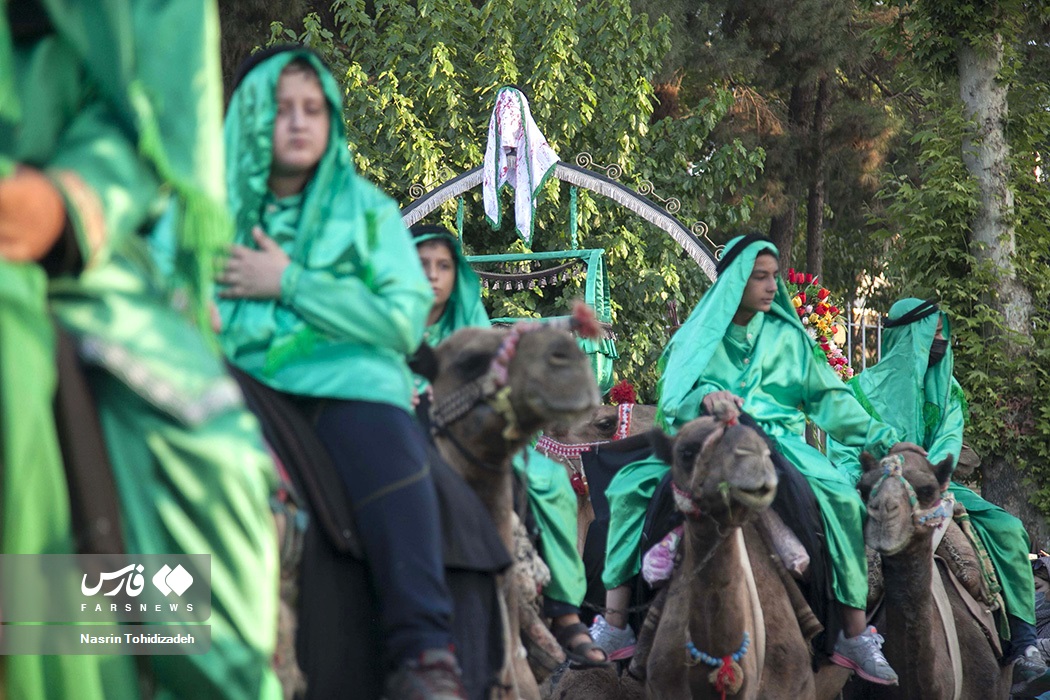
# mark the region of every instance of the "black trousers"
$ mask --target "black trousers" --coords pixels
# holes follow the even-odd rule
[[[452,602],[445,580],[438,502],[427,461],[426,439],[408,412],[387,404],[358,401],[327,400],[322,404],[316,423],[317,434],[331,456],[352,503],[359,532],[379,603],[380,623],[385,641],[383,655],[389,669],[427,649],[446,648],[452,644],[451,624]]]

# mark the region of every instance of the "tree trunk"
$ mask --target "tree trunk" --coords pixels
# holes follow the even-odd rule
[[[967,168],[978,184],[980,204],[972,224],[971,239],[972,249],[977,259],[994,267],[1000,282],[988,301],[1001,315],[1007,334],[993,328],[986,330],[984,342],[1004,348],[1013,358],[1023,357],[1026,343],[1032,342],[1031,318],[1033,311],[1033,299],[1019,278],[1013,262],[1016,246],[1013,218],[1014,198],[1009,186],[1009,147],[1006,140],[1007,90],[996,78],[1003,61],[1002,39],[998,36],[991,47],[980,48],[961,41],[957,52],[961,97],[966,114],[974,124],[974,134],[963,141],[963,157]],[[982,465],[983,496],[1021,517],[1035,543],[1044,548],[1050,544],[1050,527],[1027,497],[1030,492],[1021,476],[1002,454],[986,455]],[[1012,402],[1014,413],[1032,410],[1029,401]],[[1023,423],[1024,415],[1003,415],[1005,422]]]
[[[783,270],[791,266],[791,251],[796,235],[798,206],[805,180],[801,174],[804,159],[803,149],[796,144],[804,143],[807,122],[806,111],[810,96],[811,87],[796,83],[792,88],[789,102],[788,117],[788,133],[782,138],[789,139],[791,144],[795,144],[790,150],[786,150],[785,160],[793,163],[785,167],[783,176],[785,204],[784,210],[779,214],[772,217],[770,222],[769,235],[780,251],[780,265]]]
[[[823,253],[823,213],[825,198],[825,133],[828,121],[828,108],[830,100],[830,91],[828,78],[824,76],[819,80],[814,109],[811,144],[807,168],[801,172],[810,172],[809,190],[807,204],[806,255],[806,271],[815,275],[822,275]]]

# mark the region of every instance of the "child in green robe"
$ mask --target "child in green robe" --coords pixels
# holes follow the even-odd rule
[[[413,383],[406,359],[420,344],[433,297],[395,202],[355,173],[345,137],[341,89],[313,52],[280,46],[249,58],[231,98],[225,124],[229,204],[236,223],[236,244],[219,279],[223,347],[230,361],[260,382],[291,397],[313,415],[316,432],[330,456],[349,497],[379,604],[386,697],[446,700],[466,697],[452,646],[452,600],[445,582],[437,497],[427,461],[425,437],[410,414]],[[336,693],[353,694],[354,678],[346,677]]]
[[[585,568],[576,546],[577,503],[563,466],[535,450],[529,448],[514,458],[514,468],[525,483],[531,510],[539,525],[542,555],[551,570],[551,581],[544,590],[544,614],[552,619],[553,632],[570,654],[573,661],[582,665],[602,665],[606,660],[605,652],[593,644],[586,626],[580,620],[579,607],[586,593]],[[481,300],[478,277],[463,255],[458,239],[442,226],[417,224],[411,228],[421,261],[435,297],[428,319],[424,340],[433,347],[461,328],[476,326],[488,327],[490,322]],[[421,392],[426,390],[417,377],[417,386]]]
[[[892,428],[869,417],[825,361],[799,321],[779,274],[777,250],[770,240],[752,234],[729,242],[718,267],[718,277],[664,351],[659,387],[658,420],[671,432],[708,411],[716,400],[732,400],[763,428],[786,459],[796,466],[813,489],[821,511],[830,554],[832,591],[843,612],[844,633],[838,638],[832,660],[877,684],[895,684],[898,678],[881,653],[881,636],[865,625],[867,574],[863,534],[864,506],[852,483],[821,453],[804,441],[807,418],[841,441],[883,456],[898,439]],[[607,490],[611,511],[604,582],[608,591],[606,617],[596,618],[595,640],[613,646],[627,644],[623,610],[627,597],[626,582],[640,570],[639,540],[648,502],[669,466],[654,457],[621,469]]]
[[[206,318],[210,264],[228,232],[222,179],[221,98],[216,7],[208,1],[42,0],[5,3],[0,11],[0,415],[0,550],[6,554],[69,553],[77,550],[70,497],[50,409],[55,387],[53,318],[73,340],[97,407],[119,506],[121,541],[128,554],[159,553],[211,554],[211,650],[203,654],[154,656],[141,666],[130,656],[11,656],[0,659],[0,696],[15,698],[138,698],[141,680],[153,688],[152,697],[279,698],[281,690],[270,667],[277,621],[277,550],[268,500],[275,486],[273,465],[264,449],[259,431],[219,358],[200,332],[168,305],[169,280],[158,276],[149,262],[145,236],[165,226],[177,252],[177,272],[197,320]]]
[[[962,448],[966,414],[966,400],[962,389],[953,374],[954,360],[948,315],[933,302],[910,298],[894,303],[884,324],[881,361],[854,377],[848,385],[869,414],[892,425],[903,438],[923,446],[931,462],[938,463],[949,456],[956,464]],[[966,507],[970,520],[986,549],[1001,583],[1011,636],[1007,661],[1017,660],[1015,679],[1020,681],[1040,676],[1046,671],[1045,662],[1036,645],[1034,587],[1033,573],[1028,557],[1030,542],[1023,524],[1020,520],[953,480],[946,487],[955,499]],[[829,455],[858,481],[861,474],[858,449],[829,440]]]

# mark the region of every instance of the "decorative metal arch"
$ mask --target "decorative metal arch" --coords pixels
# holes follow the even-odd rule
[[[710,241],[707,224],[701,221],[688,228],[673,215],[681,209],[681,202],[675,197],[664,199],[655,194],[653,185],[645,180],[637,192],[615,180],[623,173],[619,165],[599,166],[605,174],[589,169],[594,161],[588,153],[581,153],[576,158],[576,165],[558,161],[552,177],[612,200],[664,231],[697,263],[710,280],[715,280],[716,258],[723,248]],[[451,179],[429,191],[417,184],[410,187],[409,194],[416,199],[402,209],[402,217],[406,226],[413,225],[445,203],[482,184],[483,178],[482,166],[478,166]],[[659,199],[661,204],[654,202],[649,196]],[[701,239],[711,245],[710,249]]]

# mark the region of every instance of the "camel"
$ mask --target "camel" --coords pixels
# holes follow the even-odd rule
[[[885,655],[900,677],[899,687],[866,685],[861,692],[865,698],[921,698],[933,700],[1009,698],[1010,668],[1001,668],[991,645],[943,570],[933,561],[933,532],[942,519],[952,517],[950,508],[945,513],[939,484],[947,483],[953,466],[950,458],[932,466],[920,453],[904,449],[879,461],[866,452],[860,457],[864,472],[858,488],[867,505],[866,543],[880,554],[885,594],[878,627],[886,639]],[[933,595],[934,575],[944,583],[961,654],[961,689],[957,687],[945,631]]]
[[[618,405],[601,405],[570,425],[556,425],[546,432],[537,445],[538,449],[564,465],[577,496],[577,549],[583,555],[588,528],[595,518],[583,469],[580,453],[607,442],[647,432],[655,425],[656,407],[652,405],[629,403],[622,403]]]
[[[627,674],[617,679],[615,670],[595,669],[566,673],[555,687],[554,698],[642,698],[641,683],[650,698],[715,698],[728,697],[797,700],[817,697],[809,643],[798,624],[789,581],[763,535],[752,521],[773,502],[777,482],[768,447],[756,431],[735,423],[736,409],[726,404],[715,413],[720,417],[703,417],[686,424],[673,440],[657,430],[651,433],[657,456],[671,464],[676,506],[687,518],[677,564],[663,601],[654,601],[639,637],[639,648]],[[840,682],[824,684],[837,695],[848,673],[833,673]],[[647,660],[644,668],[639,668],[639,658]]]
[[[552,422],[569,422],[597,406],[600,397],[586,357],[569,334],[548,324],[522,324],[510,330],[470,328],[457,332],[433,350],[436,374],[433,380],[432,420],[437,447],[447,462],[473,488],[489,512],[508,551],[515,551],[511,456],[527,444],[532,436]],[[519,636],[509,632],[519,630],[518,597],[513,574],[505,575],[500,589],[506,605],[505,648],[507,653],[502,679],[509,698],[539,698],[538,685],[527,664]]]

